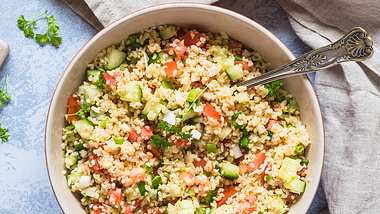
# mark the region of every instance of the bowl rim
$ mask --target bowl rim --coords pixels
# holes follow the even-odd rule
[[[64,71],[60,76],[50,100],[45,122],[44,147],[45,167],[47,171],[49,183],[59,207],[64,214],[64,210],[58,197],[54,187],[54,182],[51,178],[49,166],[49,157],[50,145],[47,141],[51,137],[47,136],[51,133],[50,122],[50,118],[53,104],[57,102],[57,93],[62,88],[64,80],[75,63],[81,54],[85,52],[92,43],[103,36],[107,32],[127,20],[144,14],[158,10],[174,8],[190,8],[201,9],[221,13],[238,19],[254,27],[263,33],[271,40],[277,44],[291,61],[295,59],[295,57],[291,51],[272,33],[260,24],[253,20],[239,13],[217,6],[199,3],[179,3],[166,3],[140,9],[110,24],[97,33],[92,37],[78,50],[64,69]],[[309,79],[306,75],[302,75],[308,91],[315,99],[317,105],[314,106],[319,114],[321,131],[318,134],[322,136],[322,142],[320,146],[322,146],[322,154],[321,161],[322,163],[319,169],[313,168],[313,171],[318,169],[318,181],[316,181],[316,187],[312,193],[314,199],[321,180],[325,155],[325,131],[324,120],[321,112],[319,99],[314,90]],[[313,198],[304,204],[309,208],[310,208]]]

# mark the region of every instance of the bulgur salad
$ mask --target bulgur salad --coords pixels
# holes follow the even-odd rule
[[[297,101],[282,88],[282,81],[277,81],[249,89],[237,86],[233,83],[257,76],[266,71],[268,65],[257,52],[228,37],[225,33],[207,33],[170,25],[147,28],[100,52],[87,69],[87,78],[75,93],[69,97],[62,146],[65,159],[65,174],[70,191],[75,192],[87,213],[122,213],[179,214],[286,213],[304,191],[309,170],[305,153],[310,143],[308,134],[300,119]]]

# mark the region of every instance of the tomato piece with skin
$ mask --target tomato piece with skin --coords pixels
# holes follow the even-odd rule
[[[227,202],[228,198],[229,198],[234,195],[234,194],[238,192],[237,191],[235,187],[233,186],[228,186],[224,188],[223,195],[224,195],[223,198],[218,201],[217,202],[217,206],[219,207],[223,205]]]
[[[161,151],[158,149],[152,146],[152,147],[148,149],[153,155],[154,157],[159,158],[161,157]]]
[[[132,142],[136,142],[140,141],[140,136],[139,136],[134,128],[131,128],[130,132],[128,134],[128,140]]]
[[[204,159],[201,158],[197,158],[194,160],[194,164],[196,167],[200,167],[204,168],[207,163]]]
[[[111,89],[116,89],[117,85],[116,78],[108,73],[109,72],[105,72],[103,75],[103,77],[107,86]]]
[[[213,118],[219,121],[221,120],[221,116],[219,112],[217,111],[216,111],[215,107],[208,103],[206,103],[203,108],[203,113],[205,116]]]
[[[259,168],[264,162],[266,158],[265,153],[261,152],[257,154],[255,159],[253,163],[256,168]]]
[[[208,38],[207,37],[205,34],[197,32],[198,31],[187,31],[183,38],[184,42],[184,45],[187,47],[194,45],[202,46],[205,43],[201,41],[202,38],[206,39],[204,41]]]
[[[177,64],[176,61],[171,61],[166,64],[165,72],[166,76],[172,78],[177,76],[178,72]]]
[[[117,188],[115,189],[110,191],[109,193],[110,201],[113,201],[116,205],[120,205],[121,202],[123,197],[122,194],[122,193],[121,189]]]
[[[133,212],[135,208],[133,205],[127,205],[124,211],[124,214],[133,214]]]
[[[174,139],[172,143],[179,148],[181,148],[186,147],[190,145],[190,142],[187,140],[180,138],[176,139]]]
[[[141,131],[141,136],[143,140],[148,140],[152,137],[153,133],[153,128],[149,126],[144,126]]]
[[[80,109],[80,101],[78,97],[73,95],[69,97],[67,105],[67,114],[66,119],[69,123],[73,123],[71,122],[79,120],[79,117],[76,115],[75,115]]]

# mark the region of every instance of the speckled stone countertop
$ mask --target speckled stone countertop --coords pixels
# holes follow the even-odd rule
[[[2,0],[0,8],[0,38],[10,44],[10,53],[0,71],[0,78],[8,77],[8,90],[13,99],[9,105],[0,111],[0,122],[9,128],[11,136],[9,143],[0,145],[0,214],[27,213],[62,213],[50,187],[46,169],[44,155],[44,129],[47,110],[54,89],[65,67],[78,50],[97,32],[75,14],[65,5],[57,0]],[[247,0],[243,1],[221,0],[217,5],[234,10],[246,15],[252,10],[256,11],[251,18],[269,29],[297,55],[309,50],[296,36],[292,30],[285,14],[274,0]],[[43,47],[38,46],[33,40],[25,39],[16,26],[17,17],[22,14],[28,17],[36,15],[47,10],[57,18],[63,40],[61,47],[57,49],[49,46]],[[327,204],[320,189],[308,213],[318,213]]]

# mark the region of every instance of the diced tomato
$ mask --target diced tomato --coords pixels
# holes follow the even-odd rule
[[[90,167],[94,172],[99,173],[103,170],[102,169],[99,163],[98,157],[95,155],[91,155],[90,158]]]
[[[194,31],[188,31],[184,36],[184,45],[188,47],[192,45],[195,45],[202,46],[205,42],[207,38],[207,35]],[[204,40],[202,43],[201,39],[204,38]]]
[[[159,210],[158,210],[154,213],[157,214],[165,214]]]
[[[187,47],[185,46],[183,41],[179,41],[179,43],[178,40],[177,40],[171,44],[170,43],[170,47],[169,50],[173,50],[176,55],[176,57],[181,58],[183,58],[184,57],[187,50]]]
[[[254,207],[249,207],[251,208],[247,208],[243,209],[242,214],[250,214],[255,212],[256,208]]]
[[[117,85],[117,83],[115,77],[111,75],[107,72],[104,72],[103,77],[105,80],[106,85],[110,88],[112,89],[116,89]]]
[[[267,129],[271,130],[274,124],[278,123],[277,122],[276,120],[271,120],[273,119],[269,120],[267,125]]]
[[[241,64],[244,71],[245,70],[249,70],[250,68],[250,67],[247,61],[236,61],[235,64]]]
[[[190,141],[180,138],[177,138],[173,140],[172,143],[176,146],[180,148],[186,147],[190,145]]]
[[[124,211],[124,214],[133,214],[133,212],[135,208],[133,205],[127,205]]]
[[[264,163],[265,159],[266,158],[265,153],[261,152],[257,154],[255,159],[254,162],[253,161],[255,167],[258,168]]]
[[[148,149],[153,155],[154,157],[159,158],[161,157],[161,151],[155,147],[153,145],[152,147]]]
[[[166,75],[166,76],[170,77],[174,77],[177,76],[178,72],[177,63],[174,61],[170,61],[172,62],[168,62],[166,65],[165,71]]]
[[[100,214],[102,210],[101,209],[99,206],[100,205],[94,205],[93,212],[93,214]]]
[[[143,140],[149,140],[153,134],[153,128],[152,128],[149,126],[144,126],[141,131],[141,136]]]
[[[132,142],[138,142],[140,140],[140,136],[139,136],[134,128],[131,128],[130,132],[128,134],[128,140]]]
[[[73,95],[69,97],[67,105],[67,114],[66,120],[70,123],[74,121],[80,120],[78,119],[80,118],[76,115],[74,114],[77,113],[80,109],[80,102],[78,97]]]
[[[114,202],[117,206],[118,205],[121,203],[122,199],[122,194],[121,189],[117,188],[115,189],[110,191],[109,193],[110,201]]]
[[[223,194],[224,194],[223,198],[218,201],[217,200],[217,205],[218,207],[223,205],[227,202],[228,198],[229,198],[235,194],[237,192],[234,186],[228,186],[224,188],[224,190]]]
[[[195,158],[194,163],[194,164],[196,167],[200,167],[204,168],[207,163],[204,159],[200,158]]]
[[[219,112],[217,111],[216,110],[211,104],[207,103],[206,103],[203,108],[203,113],[205,116],[213,118],[219,121],[221,120],[221,116]]]

